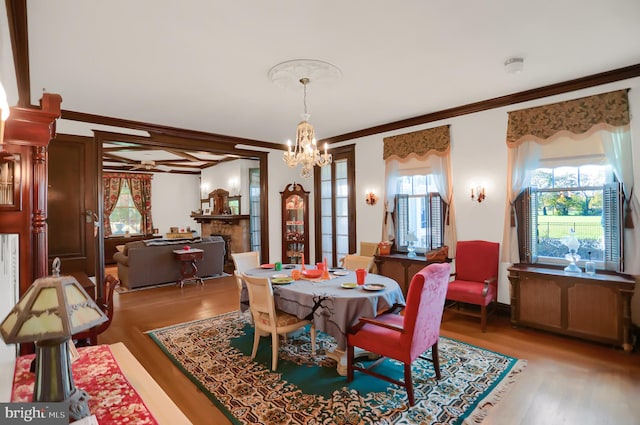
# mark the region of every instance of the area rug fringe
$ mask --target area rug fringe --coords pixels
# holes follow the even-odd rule
[[[506,377],[484,398],[481,401],[471,413],[466,417],[462,423],[462,425],[477,425],[482,423],[489,413],[491,408],[498,403],[516,381],[517,375],[523,371],[527,364],[527,360],[518,360],[508,373]]]

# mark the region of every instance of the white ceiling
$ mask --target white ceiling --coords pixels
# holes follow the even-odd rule
[[[319,139],[330,137],[446,109],[640,63],[640,0],[525,0],[445,1],[321,0],[225,1],[213,0],[31,0],[27,2],[32,103],[37,104],[43,90],[63,95],[63,109],[283,144],[294,135],[303,107],[301,86],[289,91],[272,84],[267,75],[270,68],[280,62],[301,58],[316,59],[332,63],[342,70],[342,80],[329,84],[308,85],[308,108]],[[514,55],[524,57],[524,72],[514,76],[505,72],[503,62]]]

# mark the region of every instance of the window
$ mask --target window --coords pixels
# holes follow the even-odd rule
[[[260,205],[260,168],[251,168],[249,171],[249,195],[250,217],[251,250],[260,252],[261,248]]]
[[[126,233],[133,234],[137,234],[141,233],[141,229],[142,217],[136,208],[126,179],[123,179],[119,197],[115,207],[109,217],[110,219],[111,231],[113,235],[122,235]]]
[[[532,263],[567,265],[568,259],[567,239],[572,232],[579,243],[576,259],[579,266],[590,259],[596,263],[596,268],[618,270],[621,254],[622,233],[621,218],[621,210],[622,200],[620,186],[614,179],[614,174],[610,165],[583,165],[579,166],[561,166],[553,168],[537,168],[532,177],[531,186],[521,197],[521,202],[527,202],[521,209],[523,217],[520,223],[523,227],[525,252],[521,253],[521,257]]]
[[[425,252],[443,246],[444,224],[443,214],[446,209],[444,204],[436,189],[432,175],[398,176],[397,183],[395,214],[396,235],[397,251],[407,251],[409,243],[408,239],[409,235],[416,237],[413,246],[417,252]]]
[[[320,194],[316,199],[316,233],[322,236],[316,239],[316,256],[321,255],[318,261],[326,258],[330,265],[337,265],[340,259],[350,253],[356,252],[355,211],[353,206],[355,202],[353,190],[351,188],[355,187],[355,154],[353,145],[349,145],[334,149],[332,153],[333,157],[333,164],[323,167],[316,167],[315,176],[315,191]]]

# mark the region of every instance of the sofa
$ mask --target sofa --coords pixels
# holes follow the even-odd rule
[[[225,241],[217,235],[212,237],[192,239],[155,239],[130,242],[125,245],[122,251],[114,254],[113,259],[117,262],[118,276],[122,286],[128,289],[179,281],[181,277],[180,272],[181,264],[175,257],[173,251],[181,249],[187,244],[192,248],[202,249],[204,253],[204,259],[196,262],[198,277],[204,278],[222,275],[225,255]]]

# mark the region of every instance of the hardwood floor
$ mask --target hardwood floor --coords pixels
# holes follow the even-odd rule
[[[442,327],[442,335],[528,361],[528,365],[503,397],[502,401],[492,408],[484,424],[513,425],[517,424],[536,425],[574,424],[585,425],[615,424],[620,425],[640,424],[640,353],[627,354],[620,349],[581,341],[532,330],[512,328],[507,317],[495,316],[490,318],[486,334],[480,331],[479,322],[471,318],[446,313]],[[114,295],[115,312],[112,324],[108,330],[99,336],[99,343],[111,343],[122,341],[164,390],[195,425],[231,424],[203,393],[180,372],[144,332],[150,330],[179,323],[208,317],[237,309],[238,302],[236,285],[232,276],[206,281],[204,286],[187,285],[183,288],[172,286]]]

